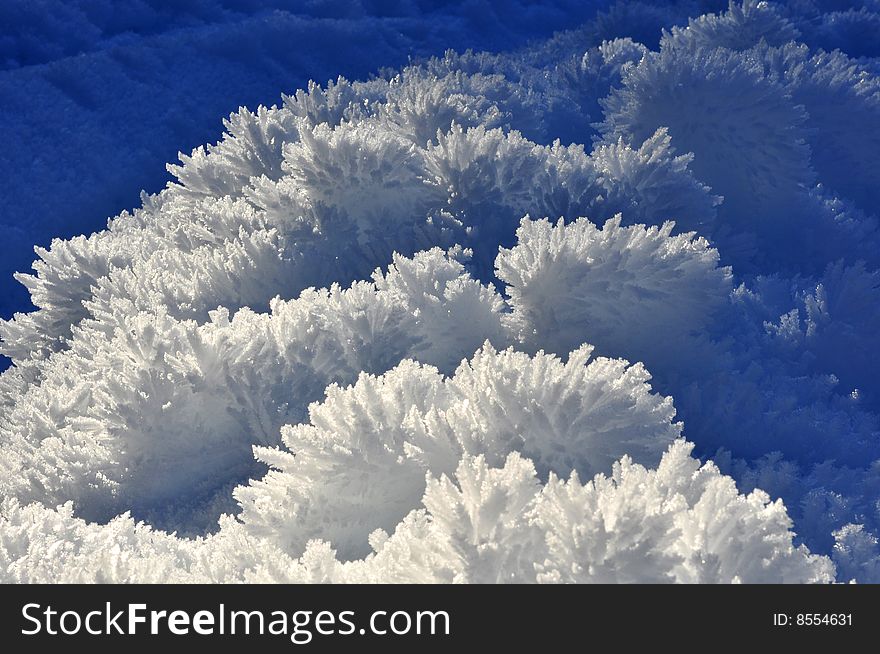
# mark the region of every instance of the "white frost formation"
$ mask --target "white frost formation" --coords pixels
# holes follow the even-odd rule
[[[362,83],[339,79],[285,96],[280,106],[232,114],[222,138],[169,166],[177,181],[97,232],[38,248],[34,275],[19,275],[38,309],[0,324],[0,351],[15,364],[0,376],[0,577],[2,581],[819,582],[879,579],[880,424],[877,194],[880,187],[880,86],[876,53],[845,54],[853,27],[876,24],[871,7],[823,13],[813,1],[783,6],[745,0],[716,15],[689,16],[696,3],[618,3],[587,26],[521,52],[447,54]]]

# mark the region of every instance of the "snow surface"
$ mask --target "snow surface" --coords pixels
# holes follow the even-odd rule
[[[219,140],[180,155],[167,187],[109,221],[107,229],[40,248],[33,275],[18,275],[37,309],[0,323],[0,350],[15,364],[0,376],[0,579],[11,581],[804,582],[879,581],[880,567],[880,241],[876,212],[880,180],[880,49],[868,36],[880,13],[876,1],[798,0],[783,5],[747,0],[720,7],[714,2],[615,3],[578,28],[506,53],[448,51],[359,82],[311,83],[277,103],[232,113]],[[385,2],[322,25],[328,31],[355,21],[427,21],[455,46],[481,15],[524,37],[503,11],[493,17],[480,2],[448,36],[435,6]],[[156,7],[153,24],[194,36],[242,18],[242,6],[193,3],[192,16],[172,20]],[[63,52],[23,39],[6,72],[25,71]],[[124,39],[124,22],[110,26],[88,21]],[[275,14],[272,25],[303,19]]]

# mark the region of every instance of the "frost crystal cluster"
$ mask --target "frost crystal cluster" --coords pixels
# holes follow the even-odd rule
[[[14,363],[0,379],[0,580],[22,582],[94,581],[475,582],[880,582],[880,234],[876,220],[880,185],[880,46],[877,2],[705,2],[619,2],[580,28],[510,54],[449,53],[360,83],[341,78],[284,96],[281,105],[232,114],[221,139],[168,166],[176,181],[110,221],[106,230],[39,248],[33,275],[19,274],[37,309],[0,324],[0,351]]]

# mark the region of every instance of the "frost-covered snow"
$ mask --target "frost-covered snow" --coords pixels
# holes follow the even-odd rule
[[[292,93],[312,79],[365,78],[385,67],[405,66],[409,57],[440,55],[447,49],[507,50],[587,20],[609,0],[550,0],[545,2],[469,0],[438,2],[430,0],[284,0],[3,0],[0,4],[0,130],[0,228],[5,236],[0,244],[0,319],[31,308],[26,290],[11,280],[12,272],[29,270],[35,244],[47,248],[54,237],[66,238],[105,229],[107,217],[139,204],[139,191],[158,192],[169,179],[163,165],[200,144],[216,138],[223,117],[243,106],[277,103],[280,92]]]
[[[92,235],[53,241],[22,281],[37,308],[0,324],[0,350],[14,362],[0,380],[0,579],[11,581],[805,582],[880,581],[880,341],[880,247],[875,196],[880,185],[880,46],[864,36],[880,15],[878,3],[806,0],[782,4],[746,0],[723,8],[712,2],[616,3],[576,29],[510,52],[448,52],[363,81],[311,83],[269,108],[242,109],[228,118],[223,137],[167,166],[175,180]],[[36,47],[10,71],[53,55]],[[419,3],[391,3],[410,22]]]

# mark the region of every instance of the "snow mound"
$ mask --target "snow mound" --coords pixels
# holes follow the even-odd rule
[[[880,471],[880,312],[880,239],[877,228],[880,69],[870,44],[847,41],[878,16],[872,3],[828,11],[821,2],[777,4],[747,0],[698,15],[704,3],[617,3],[578,29],[509,53],[449,52],[364,81],[311,83],[274,106],[232,113],[220,141],[196,148],[168,168],[175,180],[92,235],[57,240],[38,251],[33,275],[17,275],[37,308],[0,323],[0,351],[13,362],[0,378],[0,579],[12,581],[811,582],[877,581]]]

